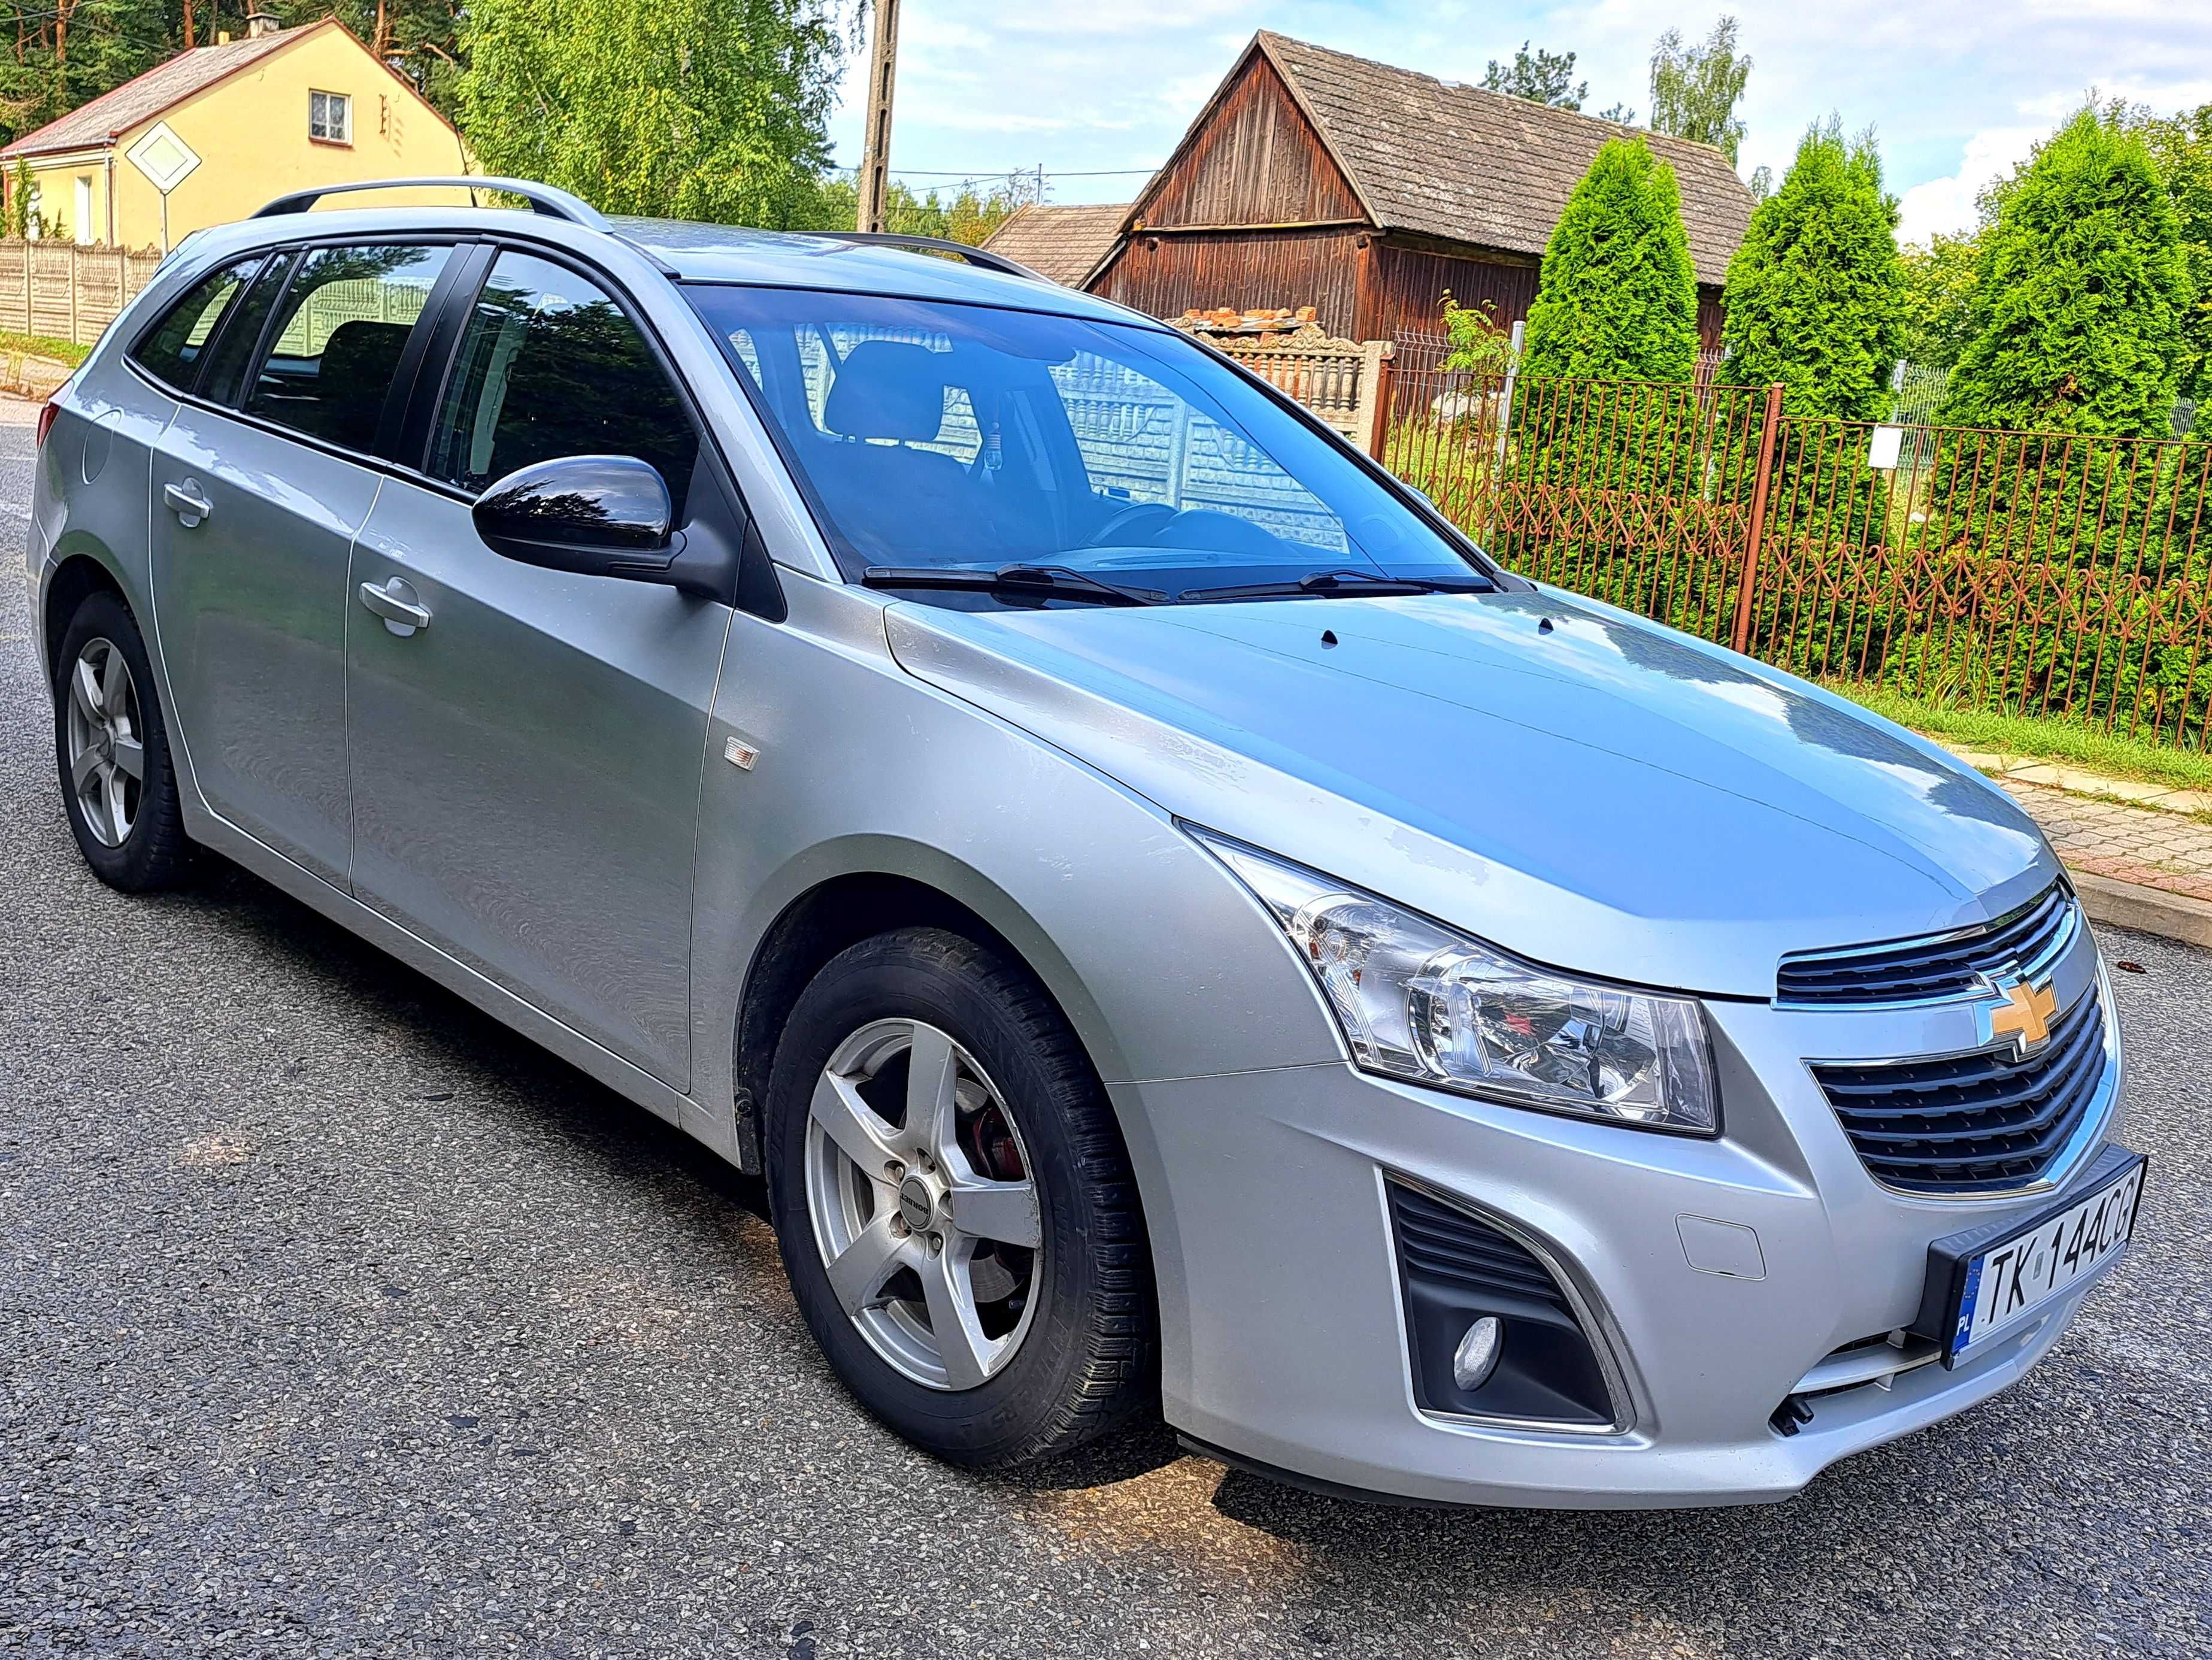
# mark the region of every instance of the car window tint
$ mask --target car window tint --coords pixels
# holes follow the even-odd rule
[[[307,257],[283,297],[274,324],[275,337],[259,364],[244,407],[247,412],[350,449],[371,448],[386,400],[409,338],[448,255],[446,247],[366,246],[317,249]]]
[[[233,404],[240,394],[270,313],[298,256],[287,251],[270,259],[227,317],[221,332],[213,340],[198,389],[200,395],[219,404]]]
[[[266,256],[258,253],[214,273],[190,289],[138,343],[132,355],[142,368],[173,388],[190,392],[197,377],[204,350],[223,316]]]
[[[587,279],[550,262],[510,252],[500,255],[472,309],[441,402],[427,471],[472,493],[524,466],[574,454],[621,454],[643,459],[660,471],[679,515],[699,442],[684,406],[638,328],[605,292]]]

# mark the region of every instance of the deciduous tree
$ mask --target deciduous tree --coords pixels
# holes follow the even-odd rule
[[[487,171],[535,178],[570,189],[606,210],[782,228],[823,224],[829,148],[824,128],[845,40],[831,13],[817,0],[473,0],[460,37],[468,65],[457,82],[463,130]]]
[[[1972,337],[1979,232],[1954,235],[1934,233],[1925,245],[1911,245],[1902,251],[1900,259],[1905,278],[1905,336],[1902,355],[1918,366],[1947,369],[1955,363]]]
[[[1753,60],[1736,50],[1738,24],[1735,16],[1723,15],[1701,45],[1686,45],[1679,30],[1670,28],[1656,41],[1651,60],[1652,131],[1715,145],[1735,165],[1746,126],[1735,115]]]

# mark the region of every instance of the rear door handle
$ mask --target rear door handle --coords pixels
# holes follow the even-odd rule
[[[415,592],[404,578],[395,577],[384,586],[364,581],[358,589],[360,601],[365,607],[385,620],[389,631],[403,636],[428,627],[431,620],[430,610],[415,602]]]
[[[195,526],[212,515],[213,504],[202,494],[196,480],[188,478],[180,483],[165,483],[163,494],[166,505],[179,516],[185,527]]]

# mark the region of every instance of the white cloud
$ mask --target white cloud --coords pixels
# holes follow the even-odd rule
[[[1143,177],[1074,178],[1085,170],[1146,167],[1162,161],[1251,33],[1261,27],[1442,76],[1479,82],[1489,58],[1508,59],[1521,41],[1577,54],[1592,109],[1620,100],[1645,112],[1651,41],[1669,26],[1698,37],[1723,9],[1741,17],[1741,44],[1756,60],[1742,112],[1750,127],[1740,165],[1785,168],[1807,125],[1837,112],[1850,131],[1874,125],[1913,234],[1970,224],[1973,192],[2075,106],[2092,88],[2168,111],[2212,98],[2212,10],[2200,0],[1713,0],[1685,11],[1680,0],[1063,0],[1042,7],[1010,8],[997,0],[920,0],[903,17],[894,167],[1002,172],[1040,162],[1062,174],[1053,191],[1060,201],[1127,199]],[[830,129],[841,161],[856,158],[861,118],[849,94]]]
[[[1905,191],[1900,199],[1901,216],[1899,234],[1901,242],[1925,242],[1933,233],[1955,234],[1972,228],[1977,222],[1976,197],[1988,184],[2005,175],[2028,155],[2034,143],[2050,131],[2049,126],[2008,126],[1984,129],[1966,140],[1959,171],[1948,176],[1931,179]]]

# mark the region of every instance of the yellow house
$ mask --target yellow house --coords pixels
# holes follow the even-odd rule
[[[28,163],[34,205],[52,234],[82,243],[167,248],[195,228],[246,217],[275,196],[305,187],[371,179],[467,172],[462,140],[449,123],[334,17],[287,30],[269,13],[254,14],[245,38],[186,51],[0,149],[10,201],[18,187],[17,160]],[[397,192],[377,202],[424,199],[424,192]],[[166,202],[156,179],[173,185]]]

